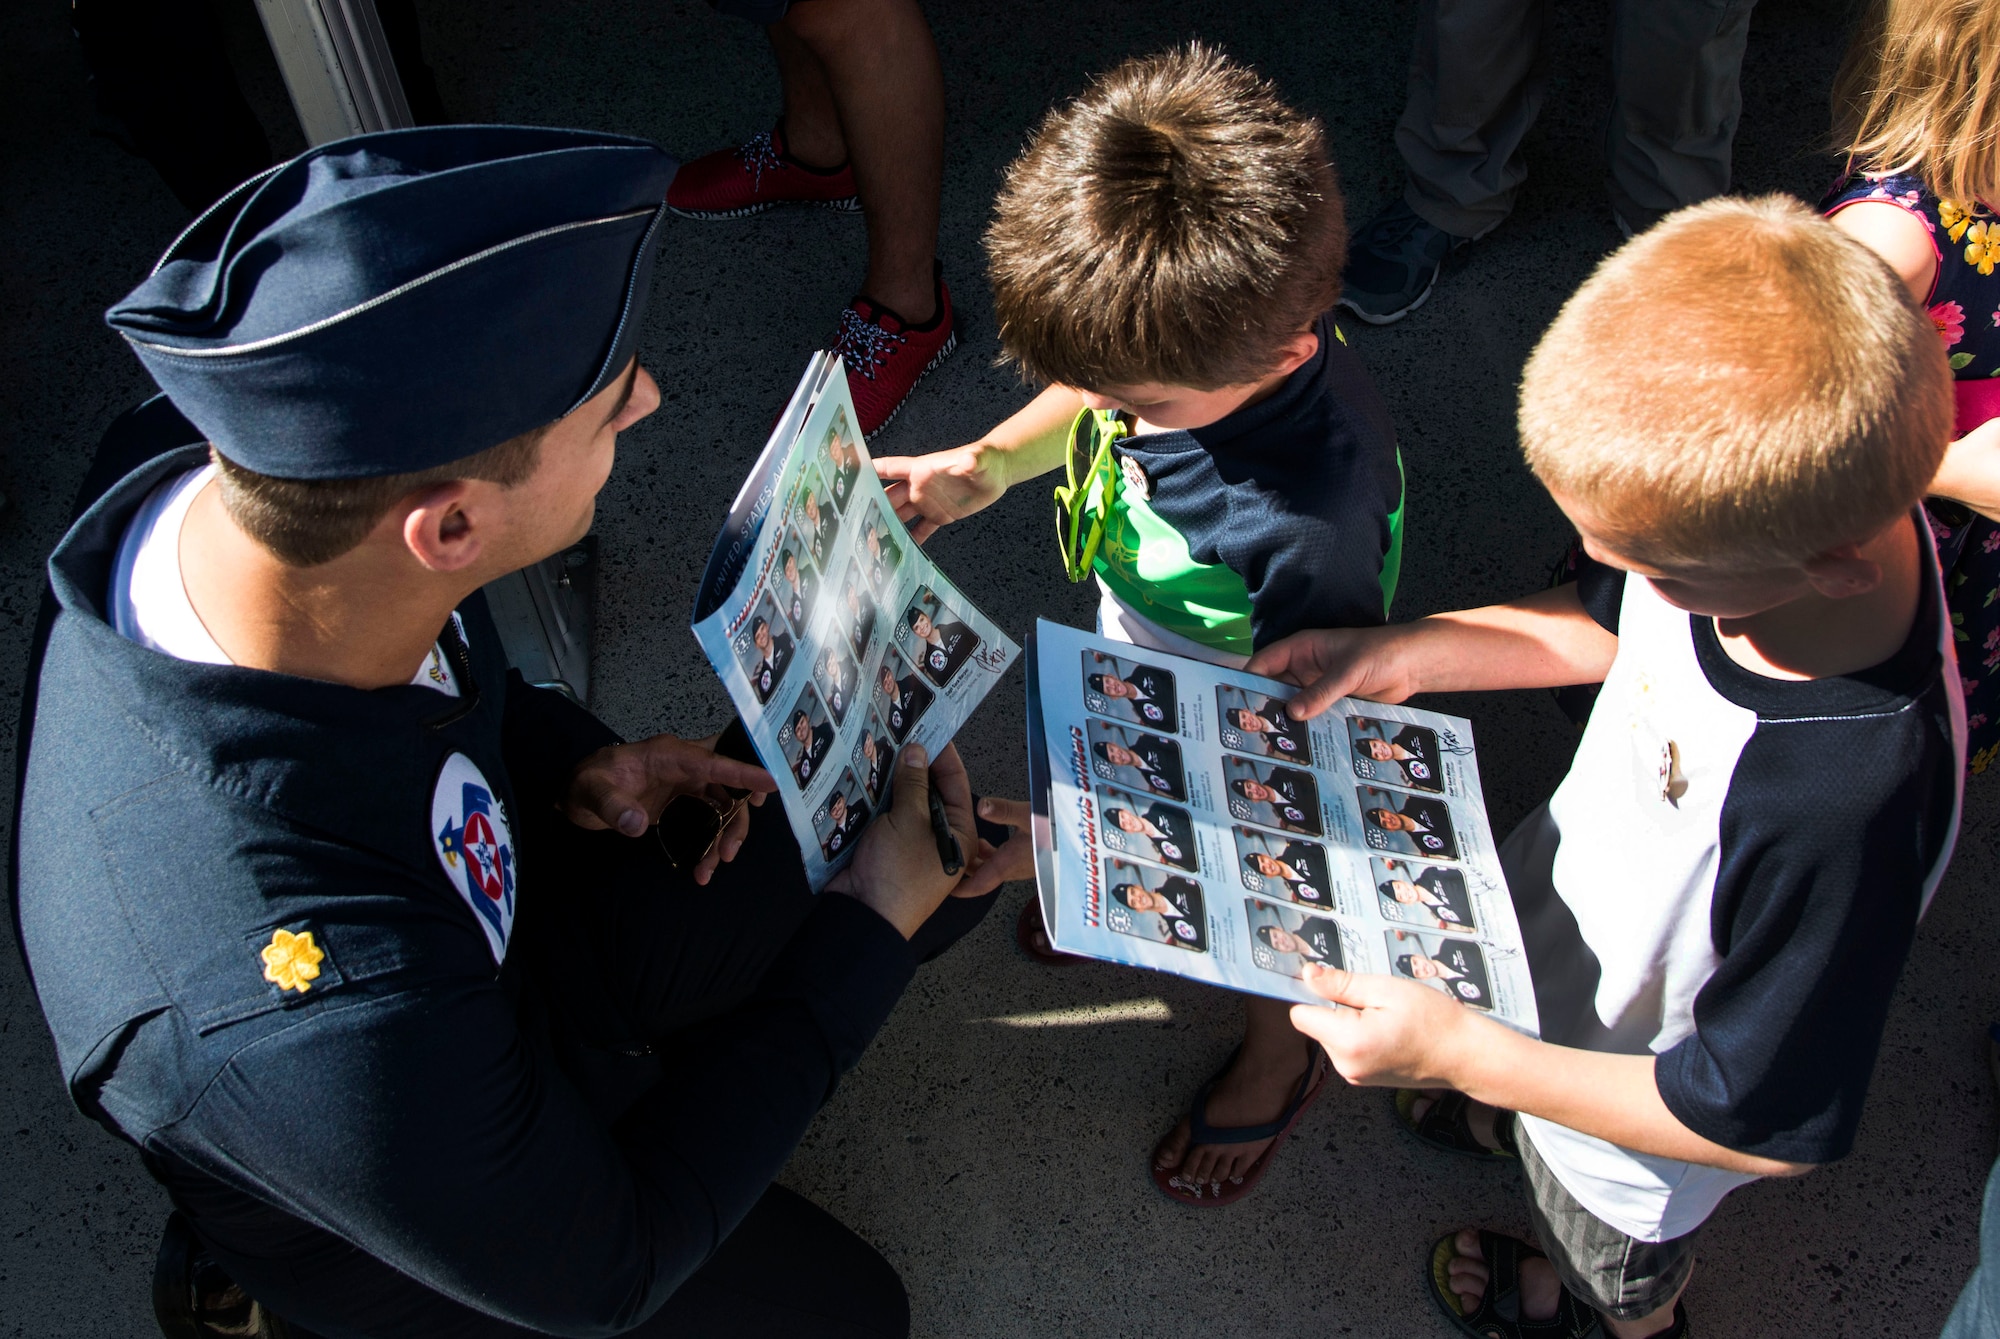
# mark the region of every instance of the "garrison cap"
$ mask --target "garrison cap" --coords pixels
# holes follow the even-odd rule
[[[562,417],[603,388],[630,358],[645,308],[660,218],[676,161],[651,142],[596,132],[504,126],[443,126],[364,135],[322,145],[243,183],[194,222],[171,246],[146,281],[106,314],[174,404],[228,459],[259,473],[293,479],[359,478],[422,470],[466,457]]]

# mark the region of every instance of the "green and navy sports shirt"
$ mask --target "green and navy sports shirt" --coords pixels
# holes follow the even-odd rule
[[[1270,397],[1207,426],[1126,437],[1115,446],[1123,470],[1094,572],[1119,599],[1154,623],[1210,647],[1240,656],[1303,628],[1378,625],[1385,622],[1400,570],[1403,524],[1403,476],[1391,418],[1363,364],[1327,315],[1314,323],[1320,350]],[[1144,476],[1144,490],[1131,485],[1132,465]]]

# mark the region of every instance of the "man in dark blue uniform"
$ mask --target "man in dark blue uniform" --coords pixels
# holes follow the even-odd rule
[[[294,1330],[326,1339],[563,1334],[897,1336],[908,1327],[896,1274],[856,1236],[773,1180],[840,1075],[858,1059],[921,961],[970,926],[991,899],[977,879],[943,875],[927,813],[933,783],[967,852],[980,851],[957,755],[901,760],[894,804],[826,895],[812,896],[779,805],[743,808],[694,871],[677,872],[649,827],[676,794],[773,789],[769,773],[671,736],[627,744],[580,707],[507,671],[479,587],[582,536],[623,430],[658,405],[657,387],[633,355],[671,160],[640,140],[556,130],[459,126],[364,137],[323,147],[231,193],[109,317],[167,392],[116,425],[106,449],[142,462],[107,487],[55,550],[17,831],[21,936],[70,1091],[83,1112],[137,1146],[214,1262]]]

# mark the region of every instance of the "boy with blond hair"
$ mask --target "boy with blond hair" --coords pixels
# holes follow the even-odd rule
[[[1121,640],[1231,666],[1298,628],[1382,624],[1400,571],[1404,487],[1393,427],[1382,399],[1331,318],[1347,243],[1342,202],[1321,123],[1288,106],[1256,72],[1199,45],[1127,62],[1049,116],[1009,172],[986,239],[996,314],[1006,355],[1047,389],[975,443],[923,456],[876,461],[891,500],[918,540],[993,503],[1009,486],[1068,466],[1057,517],[1070,579],[1097,579],[1102,631]],[[1223,1205],[1249,1192],[1322,1084],[1326,1067],[1277,1002],[1248,997],[1245,1042],[1156,1148],[1154,1181],[1186,1204]],[[1016,935],[1031,955],[1057,962],[1031,900]],[[988,816],[1025,822],[1001,802]]]
[[[1541,1040],[1511,1032],[1419,984],[1331,970],[1308,977],[1339,1011],[1300,1006],[1294,1017],[1350,1082],[1401,1087],[1398,1108],[1424,1138],[1466,1152],[1520,1159],[1542,1248],[1470,1228],[1436,1242],[1428,1269],[1432,1295],[1464,1331],[1487,1338],[1682,1335],[1696,1232],[1728,1192],[1760,1176],[1797,1174],[1849,1152],[1896,979],[1956,837],[1965,723],[1935,552],[1918,508],[1951,433],[1948,369],[1929,321],[1879,259],[1792,200],[1715,201],[1675,214],[1609,258],[1565,307],[1526,367],[1519,414],[1528,463],[1581,534],[1586,557],[1578,583],[1508,603],[1379,629],[1307,632],[1262,651],[1250,668],[1308,684],[1291,709],[1310,716],[1346,694],[1394,702],[1420,692],[1603,683],[1570,774],[1502,847],[1536,993]]]

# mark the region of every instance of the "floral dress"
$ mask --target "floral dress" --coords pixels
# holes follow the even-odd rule
[[[1947,350],[1955,381],[1968,384],[2000,377],[2000,217],[1983,204],[1940,200],[1914,173],[1873,177],[1855,172],[1839,181],[1821,203],[1827,216],[1862,201],[1881,201],[1902,207],[1927,227],[1938,262],[1938,273],[1925,305]],[[1969,771],[1982,774],[2000,755],[2000,525],[1955,502],[1933,497],[1924,503],[1938,546],[1967,704]],[[1961,435],[1993,412],[1969,410],[1971,386],[1962,386],[1956,435]]]

